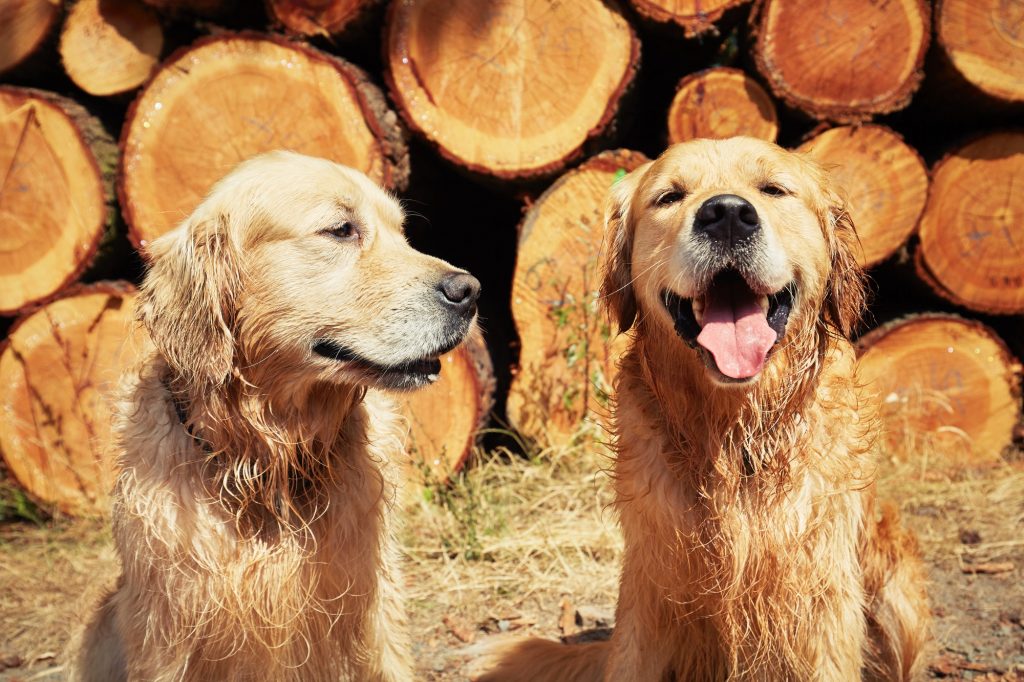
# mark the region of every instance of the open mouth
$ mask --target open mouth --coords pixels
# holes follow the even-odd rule
[[[437,354],[393,365],[387,365],[373,362],[362,357],[350,349],[330,339],[316,339],[312,348],[314,353],[326,359],[350,363],[359,369],[371,375],[379,383],[387,387],[396,389],[413,388],[431,383],[438,379],[441,369],[439,356],[451,349],[440,349]]]
[[[717,274],[702,294],[692,299],[684,298],[668,290],[662,292],[663,303],[674,321],[677,334],[691,347],[697,348],[705,362],[719,372],[726,380],[743,381],[751,379],[761,371],[773,347],[784,337],[795,294],[795,284],[791,283],[773,294],[762,294],[755,291],[737,270],[727,269]]]

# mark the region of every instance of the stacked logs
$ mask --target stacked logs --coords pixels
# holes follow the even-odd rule
[[[967,464],[990,462],[1009,446],[1021,419],[1019,337],[1024,321],[1024,134],[1009,125],[1024,113],[1024,21],[1017,4],[988,0],[894,0],[887,2],[784,0],[559,0],[266,0],[261,4],[214,0],[13,0],[0,4],[0,306],[6,332],[0,355],[0,448],[10,472],[33,496],[71,514],[102,510],[112,470],[106,458],[111,387],[137,347],[127,322],[148,242],[175,226],[235,163],[262,152],[283,147],[351,164],[397,194],[415,197],[409,231],[418,245],[476,273],[485,281],[483,335],[445,357],[439,384],[398,398],[410,424],[413,470],[441,482],[464,465],[489,421],[534,447],[559,447],[603,438],[618,356],[625,342],[600,314],[598,295],[604,196],[612,183],[669,144],[700,137],[754,136],[800,150],[832,169],[847,195],[860,238],[860,261],[879,281],[874,304],[861,340],[862,374],[883,395],[883,412],[903,430],[886,440],[894,456],[912,458],[922,442],[959,452]],[[448,218],[428,231],[417,228],[417,213]],[[949,129],[939,115],[954,108],[965,123]],[[479,210],[461,211],[472,192]],[[95,284],[102,276],[127,282]]]

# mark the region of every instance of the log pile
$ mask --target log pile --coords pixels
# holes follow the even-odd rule
[[[0,446],[9,469],[31,495],[70,514],[105,512],[114,474],[113,460],[107,456],[111,417],[111,397],[122,369],[132,363],[141,341],[129,335],[134,296],[132,287],[122,282],[72,287],[63,297],[37,309],[14,324],[0,351],[0,410],[5,424],[0,433]]]
[[[1020,4],[1003,0],[944,0],[936,6],[936,26],[937,40],[944,54],[963,78],[981,91],[998,100],[1009,102],[1024,102],[1024,8]]]
[[[519,228],[518,252],[511,294],[512,313],[520,336],[519,365],[509,390],[507,412],[510,424],[520,433],[543,446],[558,446],[571,442],[582,424],[601,422],[608,412],[616,359],[624,346],[625,337],[613,335],[609,322],[600,311],[598,293],[601,284],[600,253],[605,195],[615,180],[648,160],[637,152],[618,150],[603,152],[561,177],[529,207]]]
[[[1022,314],[1024,309],[1024,194],[1017,183],[1024,177],[1024,132],[1005,132],[986,135],[952,151],[934,166],[932,174],[932,190],[919,227],[920,245],[916,252],[916,263],[919,273],[941,296],[970,309],[993,313]]]
[[[18,313],[31,304],[42,302],[72,283],[90,264],[110,220],[111,185],[117,155],[116,148],[99,121],[73,100],[44,91],[0,86],[0,153],[5,171],[0,204],[3,249],[0,253],[0,314]]]
[[[530,448],[557,448],[603,440],[618,355],[624,342],[599,314],[597,297],[604,196],[614,181],[672,143],[699,137],[756,136],[802,150],[831,169],[844,189],[876,291],[859,344],[862,374],[881,394],[891,456],[916,461],[923,444],[960,452],[958,466],[984,466],[1006,455],[1021,434],[1020,359],[1024,351],[1024,19],[1018,3],[993,0],[863,2],[859,0],[626,0],[265,0],[261,4],[216,0],[11,0],[0,4],[0,329],[5,341],[0,363],[0,448],[8,470],[35,499],[71,514],[102,510],[110,471],[104,440],[112,378],[123,368],[125,335],[111,332],[130,305],[149,241],[176,225],[235,163],[263,151],[284,147],[354,165],[409,202],[409,235],[416,246],[472,271],[485,282],[480,337],[445,357],[441,381],[424,391],[396,397],[409,423],[411,469],[427,482],[443,481],[467,463],[483,429],[485,446],[515,442]]]
[[[33,56],[43,51],[48,39],[54,31],[62,12],[61,3],[50,0],[10,0],[0,5],[0,74],[9,73],[25,66]]]
[[[930,39],[930,10],[923,0],[894,0],[887,2],[863,2],[859,0],[838,0],[823,6],[814,0],[766,0],[761,10],[754,53],[758,68],[777,96],[786,103],[818,119],[845,122],[865,121],[875,114],[889,113],[904,108],[920,84],[924,59]]]
[[[74,83],[87,93],[100,96],[121,94],[135,89],[147,80],[156,66],[163,47],[163,31],[157,15],[147,7],[128,0],[79,0],[70,10],[61,32],[59,49],[64,68]]]
[[[799,148],[830,169],[845,193],[860,242],[860,261],[863,266],[870,267],[890,257],[907,242],[917,225],[926,202],[929,184],[927,168],[917,152],[903,142],[900,136],[884,126],[868,124],[855,127],[847,126],[832,128],[807,141]]]
[[[139,247],[175,226],[197,205],[215,182],[241,161],[259,153],[282,148],[329,158],[358,169],[389,189],[404,189],[409,171],[407,150],[393,113],[388,110],[381,93],[362,70],[337,57],[274,37],[226,34],[202,39],[168,58],[129,109],[121,134],[122,158],[118,189],[131,240]]]
[[[688,75],[680,82],[668,112],[668,141],[673,144],[700,137],[717,139],[743,135],[775,141],[778,131],[778,118],[773,100],[755,80],[740,70],[726,67],[718,67]]]
[[[638,68],[639,43],[627,20],[604,0],[570,0],[554,3],[524,3],[519,0],[415,0],[390,3],[385,29],[384,46],[388,63],[385,73],[393,99],[410,127],[430,141],[443,156],[474,172],[503,179],[532,178],[556,172],[581,155],[588,140],[604,133],[616,116],[620,99]]]
[[[1021,422],[1021,367],[995,333],[983,324],[951,315],[921,314],[897,320],[873,330],[858,341],[860,378],[876,389],[882,399],[882,415],[885,423],[896,426],[885,433],[885,450],[891,457],[919,461],[922,467],[954,469],[998,462],[1001,455],[1011,447],[1015,427]],[[922,459],[921,452],[936,457],[930,463]]]

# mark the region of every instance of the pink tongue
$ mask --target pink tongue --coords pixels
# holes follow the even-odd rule
[[[768,326],[765,313],[759,304],[756,296],[743,285],[722,283],[706,296],[702,330],[696,341],[713,355],[719,371],[726,376],[736,379],[744,379],[756,375],[763,367],[767,354],[777,339],[777,333]]]

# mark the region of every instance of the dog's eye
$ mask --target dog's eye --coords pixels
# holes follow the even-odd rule
[[[667,206],[676,203],[684,198],[685,194],[683,191],[673,190],[664,193],[657,198],[656,204],[660,206]]]
[[[789,191],[778,185],[771,183],[765,183],[759,188],[762,193],[771,196],[776,197],[788,195]]]
[[[355,224],[348,220],[321,231],[321,233],[342,241],[351,241],[359,238],[359,231]]]

